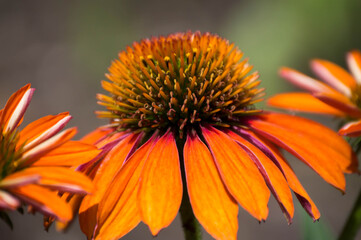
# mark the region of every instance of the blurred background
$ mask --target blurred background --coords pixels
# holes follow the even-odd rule
[[[2,108],[10,95],[25,84],[31,83],[36,91],[25,118],[25,124],[46,115],[69,111],[74,118],[68,126],[78,126],[79,131],[78,138],[106,122],[95,117],[94,110],[103,110],[96,103],[95,94],[103,91],[99,85],[111,61],[117,57],[117,53],[133,42],[144,38],[189,30],[216,33],[236,44],[250,58],[250,62],[259,72],[268,96],[289,90],[293,87],[280,78],[277,73],[280,66],[290,66],[310,75],[309,60],[313,58],[323,58],[337,63],[345,67],[345,53],[352,49],[361,49],[361,0],[305,0],[301,1],[279,0],[270,1],[266,0],[222,0],[185,0],[181,1],[139,0],[96,1],[78,0],[74,1],[16,0],[0,0],[0,102]],[[275,200],[271,198],[269,217],[265,223],[260,224],[241,208],[239,214],[239,239],[331,239],[339,234],[361,186],[360,176],[347,176],[347,189],[345,195],[334,189],[296,159],[289,159],[304,186],[319,208],[322,215],[319,222],[313,223],[295,201],[297,207],[293,223],[288,226]],[[58,233],[52,228],[47,234],[42,227],[42,217],[38,214],[34,216],[26,214],[12,213],[15,229],[11,231],[4,223],[0,221],[0,238],[8,240],[23,239],[85,239],[80,230],[77,221],[66,234]],[[162,231],[156,239],[184,239],[178,216],[171,226]],[[141,224],[123,239],[153,239],[146,226]],[[328,117],[317,118],[307,115],[332,127],[337,126],[337,121]],[[204,239],[212,239],[205,232]]]

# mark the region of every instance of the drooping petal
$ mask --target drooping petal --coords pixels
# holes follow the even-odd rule
[[[353,103],[347,98],[345,96],[331,93],[314,93],[313,96],[323,102],[346,113],[347,114],[352,117],[359,118],[361,118],[361,110]]]
[[[357,50],[353,50],[347,54],[347,61],[349,69],[358,83],[359,84],[361,84],[361,52]]]
[[[9,191],[14,194],[25,202],[36,208],[36,209],[44,214],[56,217],[59,221],[66,222],[72,220],[72,212],[69,205],[58,197],[56,192],[51,191],[46,188],[31,184],[23,186],[9,189]]]
[[[93,184],[95,185],[95,189],[94,194],[86,196],[83,200],[80,207],[79,212],[79,220],[82,231],[90,238],[92,237],[94,230],[96,226],[96,216],[99,203],[116,173],[120,170],[124,162],[131,153],[136,146],[139,141],[139,135],[131,134],[123,139],[115,146],[111,150],[102,161],[93,180]]]
[[[346,136],[353,137],[357,137],[361,135],[361,120],[357,120],[359,121],[356,121],[348,123],[345,125],[339,130],[339,134]]]
[[[338,163],[335,158],[342,156],[325,144],[320,144],[320,142],[291,128],[286,128],[267,121],[262,119],[256,119],[256,118],[249,121],[249,126],[259,134],[293,154],[316,172],[327,182],[344,192],[345,188],[345,179],[342,171]],[[300,124],[303,122],[295,120],[291,123],[294,125]]]
[[[311,67],[317,76],[339,91],[345,95],[349,97],[351,96],[351,89],[352,89],[356,86],[356,82],[354,78],[345,70],[339,66],[331,62],[324,60],[316,59],[312,61],[311,62]]]
[[[268,215],[268,209],[267,205],[270,196],[270,192],[266,185],[262,176],[254,163],[242,147],[240,146],[228,136],[224,133],[212,127],[207,128],[202,126],[202,132],[209,147],[221,176],[228,190],[241,206],[253,216],[260,221],[265,220]]]
[[[293,69],[285,67],[282,67],[279,72],[280,76],[285,79],[292,83],[301,88],[309,91],[313,93],[314,92],[326,92],[326,93],[330,92],[334,92],[338,93],[333,89],[331,88],[327,85],[302,73]]]
[[[95,146],[78,141],[69,141],[49,152],[31,165],[34,166],[77,166],[85,163],[95,158],[99,154],[101,150],[97,149]]]
[[[0,190],[0,209],[14,210],[18,208],[19,207],[21,203],[20,202],[17,198],[10,194],[5,191]]]
[[[302,93],[296,92],[294,93],[288,93],[278,94],[268,99],[267,103],[271,106],[297,111],[302,111],[315,113],[320,114],[327,114],[339,116],[344,116],[347,114],[321,101],[308,93]]]
[[[38,145],[25,152],[22,157],[21,164],[26,165],[30,165],[40,157],[44,155],[59,146],[67,142],[76,134],[77,130],[76,128],[69,128],[71,129],[67,129],[60,133],[44,141]]]
[[[9,98],[3,110],[0,121],[0,124],[3,125],[4,133],[11,131],[18,126],[31,100],[34,90],[35,89],[30,88],[30,84],[27,84],[27,85],[21,88],[16,92]]]
[[[221,239],[226,240],[237,239],[238,221],[238,206],[234,199],[229,194],[222,181],[215,164],[213,158],[206,145],[201,141],[197,135],[189,134],[184,147],[184,160],[188,193],[194,214],[198,220],[208,233],[212,235],[216,239]]]
[[[39,144],[45,140],[53,136],[64,128],[65,125],[70,121],[71,117],[69,113],[65,112],[57,115],[51,115],[43,117],[31,123],[24,128],[20,133],[18,145],[20,146],[24,144],[24,149],[25,151]]]
[[[341,137],[336,133],[330,129],[314,121],[301,117],[278,113],[271,112],[263,113],[263,120],[267,122],[273,123],[286,129],[291,129],[297,132],[297,134],[307,135],[311,141],[317,142],[317,146],[320,145],[326,145],[331,148],[327,151],[334,160],[338,162],[339,165],[344,172],[350,173],[358,171],[358,162],[357,157],[348,143]],[[334,153],[335,150],[338,153]],[[340,153],[343,156],[339,156]]]
[[[99,204],[97,218],[97,227],[95,237],[95,239],[119,239],[130,231],[139,224],[141,218],[137,204],[137,199],[140,175],[144,164],[157,139],[156,134],[150,139],[136,151],[124,165],[114,178],[110,185],[109,185],[105,194],[106,197],[101,200]]]
[[[183,190],[178,151],[173,132],[169,131],[159,139],[150,153],[141,174],[140,184],[138,194],[138,203],[140,210],[141,217],[143,222],[148,225],[153,235],[157,235],[161,229],[167,227],[177,215],[182,199]]]
[[[251,158],[256,164],[258,168],[263,176],[268,186],[278,202],[289,224],[292,222],[294,211],[294,207],[292,199],[292,195],[290,189],[286,180],[282,173],[277,167],[262,151],[252,144],[237,134],[231,131],[227,131],[227,134],[239,143],[247,151]]]
[[[296,196],[299,200],[302,205],[312,218],[315,220],[319,219],[320,215],[319,211],[314,203],[302,186],[292,169],[277,148],[272,144],[265,139],[261,138],[251,131],[243,129],[237,128],[237,131],[242,134],[242,136],[246,137],[248,141],[262,150],[279,168],[283,173],[286,178],[289,185],[291,189],[295,192]]]
[[[90,179],[84,175],[71,169],[62,167],[30,167],[22,170],[15,174],[25,177],[26,176],[30,176],[37,175],[41,177],[38,181],[38,184],[51,188],[56,190],[69,192],[83,194],[90,193],[94,190],[93,185]]]

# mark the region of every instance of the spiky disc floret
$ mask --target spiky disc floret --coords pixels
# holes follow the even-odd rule
[[[248,74],[252,68],[247,59],[240,62],[243,53],[226,40],[216,35],[195,33],[175,33],[166,37],[155,37],[136,42],[130,47],[119,53],[119,59],[114,61],[110,67],[107,77],[111,82],[103,81],[102,85],[104,89],[111,93],[111,97],[101,94],[97,96],[100,104],[105,106],[110,111],[97,111],[98,117],[111,118],[111,123],[118,127],[120,131],[129,129],[133,131],[150,131],[158,129],[163,130],[171,127],[181,133],[187,128],[196,127],[201,123],[227,127],[237,124],[242,115],[254,114],[260,111],[254,109],[253,104],[261,100],[264,90],[255,88],[259,85],[258,73]]]

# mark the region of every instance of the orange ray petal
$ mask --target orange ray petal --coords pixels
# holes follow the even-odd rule
[[[98,169],[93,181],[95,188],[94,194],[86,196],[83,200],[80,207],[79,212],[79,220],[82,231],[90,238],[92,237],[96,224],[96,216],[99,202],[103,197],[109,185],[112,181],[114,176],[121,168],[124,162],[127,158],[132,152],[136,146],[140,139],[139,135],[130,134],[125,138],[118,143],[106,156],[102,161]]]
[[[278,94],[268,99],[267,104],[271,106],[287,109],[295,111],[302,111],[315,113],[322,114],[327,114],[339,116],[345,117],[343,116],[347,115],[343,112],[321,101],[308,93],[300,93],[297,92],[293,93],[288,93]]]
[[[339,66],[331,62],[324,60],[316,59],[312,61],[311,62],[311,67],[317,76],[342,93],[347,96],[351,96],[351,89],[355,88],[357,83],[356,82],[354,78],[345,70]]]
[[[359,84],[361,84],[361,52],[357,50],[353,50],[347,54],[347,61],[349,68],[349,69],[358,83]]]
[[[31,100],[34,90],[35,89],[30,88],[30,84],[27,84],[27,85],[19,89],[18,91],[11,95],[6,104],[1,115],[0,124],[3,125],[4,133],[11,131],[18,126],[21,121],[26,110]]]
[[[80,204],[84,196],[79,194],[64,193],[61,197],[61,199],[63,199],[67,200],[68,204],[72,210],[73,215],[76,215],[78,211]],[[65,231],[69,226],[72,222],[73,221],[67,222],[56,221],[55,224],[56,230],[59,231]],[[45,225],[45,220],[44,223],[45,229],[47,229]],[[69,199],[67,198],[70,198],[70,201]],[[71,198],[69,197],[70,196],[71,196]]]
[[[199,138],[195,133],[193,136],[188,135],[184,148],[184,160],[188,193],[194,214],[198,220],[209,234],[210,234],[216,239],[225,239],[229,240],[233,239],[237,239],[238,221],[238,206],[234,199],[230,196],[223,183],[217,169],[212,156],[207,147]]]
[[[150,139],[136,151],[124,165],[114,178],[107,190],[105,194],[107,197],[102,199],[99,204],[98,210],[96,235],[95,239],[119,239],[138,225],[141,219],[137,203],[137,197],[139,186],[139,179],[145,162],[157,139],[155,135]]]
[[[346,136],[353,137],[357,137],[361,135],[361,120],[357,121],[348,123],[342,127],[339,131],[339,134]]]
[[[314,93],[313,96],[323,102],[339,110],[344,112],[350,116],[353,117],[357,118],[361,118],[361,111],[357,106],[344,96],[336,95],[338,94],[322,93]]]
[[[70,121],[71,117],[69,113],[65,112],[57,115],[51,115],[43,117],[31,123],[24,128],[20,133],[18,145],[20,146],[24,144],[24,150],[27,150],[37,145],[47,139],[53,136],[61,130],[63,129],[66,124]]]
[[[301,88],[309,91],[315,93],[313,92],[317,92],[334,93],[343,96],[342,94],[338,93],[338,92],[327,85],[302,73],[293,69],[285,67],[282,67],[279,72],[280,76],[285,79],[297,86]]]
[[[273,123],[286,129],[292,129],[300,134],[309,136],[310,141],[318,141],[317,145],[321,144],[326,145],[331,148],[327,152],[334,155],[333,157],[338,163],[342,170],[347,173],[358,172],[358,162],[357,157],[348,143],[334,131],[314,121],[304,118],[290,115],[271,112],[267,112],[262,115],[263,120],[267,122]],[[341,153],[342,157],[335,157],[340,155]],[[339,153],[332,153],[335,151]]]
[[[13,210],[17,209],[20,205],[21,204],[19,200],[12,195],[8,193],[5,191],[0,190],[0,209],[5,210]]]
[[[40,158],[42,156],[54,149],[60,146],[68,141],[76,134],[77,130],[76,128],[69,128],[71,129],[67,129],[60,133],[48,139],[24,153],[22,157],[21,164],[25,165],[29,165]]]
[[[345,179],[341,169],[335,158],[336,151],[332,151],[332,148],[324,144],[320,144],[318,140],[305,135],[291,128],[285,128],[261,119],[253,119],[249,121],[249,126],[258,133],[272,142],[285,149],[294,155],[315,171],[327,182],[344,192],[345,188]],[[291,123],[295,125],[300,124],[296,119]]]
[[[23,174],[22,171],[19,171],[7,176],[3,179],[0,182],[0,187],[3,188],[8,188],[21,186],[25,185],[39,182],[40,176],[40,175],[36,173],[32,174]]]
[[[90,144],[95,144],[103,138],[114,131],[114,130],[107,127],[100,127],[95,130],[84,136],[81,140],[82,142]]]
[[[69,141],[49,152],[34,163],[33,162],[32,166],[78,166],[87,162],[91,160],[97,156],[101,152],[95,146],[78,141]]]
[[[289,224],[292,222],[294,211],[294,207],[292,199],[292,195],[290,189],[286,180],[282,173],[272,161],[258,148],[237,134],[231,131],[227,131],[228,135],[239,143],[246,150],[258,167],[266,182],[268,186],[278,202]]]
[[[234,141],[224,133],[212,127],[206,128],[202,126],[202,132],[213,156],[223,181],[231,195],[239,202],[241,206],[257,219],[261,221],[266,219],[268,215],[268,208],[267,206],[270,195],[270,191],[267,187],[261,174],[254,163],[246,152]]]
[[[148,225],[153,235],[157,235],[161,229],[167,227],[177,215],[182,199],[183,190],[178,151],[177,146],[172,132],[168,131],[157,142],[150,153],[142,171],[138,195],[138,203],[140,210],[141,217],[143,222]]]
[[[65,202],[58,197],[57,193],[40,186],[30,184],[30,185],[23,186],[9,189],[9,191],[14,194],[25,202],[36,208],[36,209],[44,214],[56,217],[59,221],[66,222],[72,220],[72,212],[70,206]]]
[[[276,147],[272,144],[264,139],[262,139],[254,133],[248,130],[242,129],[240,130],[242,135],[246,136],[248,141],[252,142],[251,143],[264,151],[267,156],[270,157],[283,173],[286,178],[289,185],[291,189],[295,192],[296,196],[305,209],[314,220],[319,219],[320,215],[319,211],[314,203],[302,186],[298,179],[286,160],[283,157]]]
[[[90,179],[81,173],[68,168],[60,167],[30,167],[22,170],[17,173],[17,175],[22,176],[28,176],[39,175],[40,177],[38,184],[63,192],[81,193],[82,194],[91,193],[93,190],[93,185]]]

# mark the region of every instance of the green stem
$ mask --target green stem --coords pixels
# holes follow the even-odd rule
[[[354,239],[361,225],[361,190],[352,210],[344,227],[343,230],[338,239],[341,240],[350,240]]]
[[[202,240],[201,227],[194,215],[190,202],[187,189],[186,176],[184,166],[183,152],[184,140],[178,138],[177,143],[177,144],[180,160],[182,178],[183,186],[183,196],[182,201],[179,212],[180,212],[183,229],[185,237],[186,240]]]
[[[180,209],[181,219],[184,232],[186,240],[201,240],[202,238],[201,231],[201,227],[194,215],[191,206],[188,195],[186,190],[185,188],[183,195],[183,197]]]

